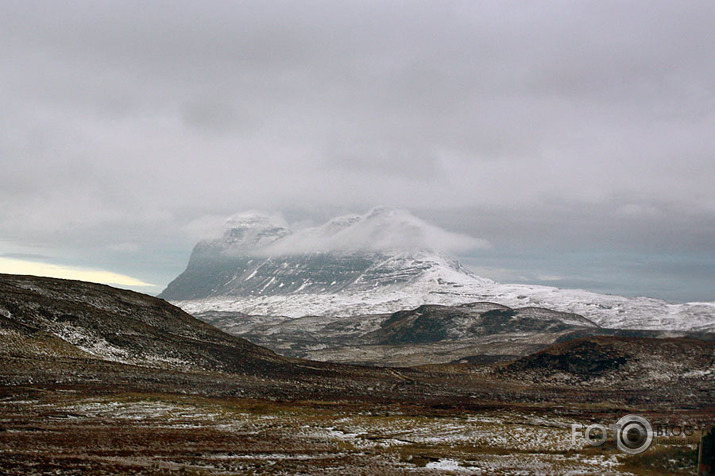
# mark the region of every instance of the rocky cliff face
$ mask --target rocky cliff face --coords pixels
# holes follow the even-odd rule
[[[428,226],[405,212],[388,209],[377,209],[364,216],[339,217],[322,226],[296,232],[271,222],[268,218],[255,215],[236,216],[228,220],[221,238],[199,242],[194,249],[185,272],[172,282],[159,297],[170,300],[182,301],[221,297],[249,298],[293,295],[383,293],[388,290],[406,289],[421,284],[434,288],[468,284],[474,285],[493,284],[490,280],[478,277],[462,266],[457,260],[430,249],[424,243],[429,233]]]

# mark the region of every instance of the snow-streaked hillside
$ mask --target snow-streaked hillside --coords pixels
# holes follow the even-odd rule
[[[192,317],[174,306],[153,297],[94,283],[30,276],[0,274],[0,337],[0,354],[29,357],[91,359],[152,367],[187,370],[198,369],[241,371],[257,371],[283,363],[282,358],[245,340],[227,334]]]
[[[483,243],[442,231],[423,222],[404,211],[380,208],[362,216],[339,217],[321,226],[295,232],[259,216],[238,216],[230,219],[222,238],[199,243],[195,248],[186,271],[170,284],[160,296],[171,301],[188,312],[198,314],[209,311],[228,311],[247,314],[298,317],[307,315],[324,316],[351,316],[391,312],[415,308],[423,304],[440,304],[453,305],[477,301],[488,301],[515,308],[533,306],[580,314],[604,327],[667,330],[715,331],[715,302],[675,304],[652,298],[631,298],[533,285],[501,284],[475,275],[447,254],[429,250],[428,241],[434,240],[453,249],[463,246],[477,246]]]
[[[407,286],[389,286],[369,291],[336,293],[332,294],[316,293],[247,297],[212,297],[198,300],[174,301],[175,305],[192,314],[198,314],[209,311],[229,311],[246,314],[297,317],[308,315],[321,316],[350,316],[391,312],[418,307],[423,304],[438,304],[453,305],[477,301],[487,301],[514,307],[536,306],[564,312],[570,312],[582,315],[603,327],[662,330],[687,330],[715,332],[715,302],[675,304],[656,299],[642,297],[632,298],[599,294],[581,290],[564,290],[550,287],[521,285],[484,285],[477,281],[472,284],[463,283],[458,285],[426,279]]]

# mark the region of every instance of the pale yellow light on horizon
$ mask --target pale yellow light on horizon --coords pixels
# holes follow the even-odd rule
[[[132,277],[108,271],[36,262],[0,257],[0,273],[30,275],[59,278],[93,282],[112,285],[138,287],[155,287],[154,284],[147,283]]]

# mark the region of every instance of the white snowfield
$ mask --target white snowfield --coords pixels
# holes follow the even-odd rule
[[[191,314],[213,311],[296,318],[306,316],[351,316],[386,313],[415,308],[425,304],[457,305],[471,302],[488,301],[515,308],[532,306],[579,314],[604,327],[654,330],[699,331],[715,332],[715,302],[699,302],[676,304],[657,299],[642,297],[632,298],[536,285],[502,284],[476,275],[448,255],[423,249],[424,243],[443,232],[423,222],[404,211],[380,208],[362,216],[339,217],[322,226],[295,233],[283,227],[274,225],[266,217],[242,216],[230,218],[223,238],[198,245],[218,250],[223,255],[234,258],[239,255],[257,256],[256,262],[283,262],[282,268],[272,274],[255,276],[263,264],[228,277],[229,290],[202,299],[170,301]],[[390,258],[377,261],[361,275],[339,284],[337,292],[328,284],[325,289],[316,289],[315,282],[311,282],[314,270],[297,268],[300,263],[289,257],[290,253],[311,254],[319,250],[339,253],[365,241]],[[400,236],[409,235],[419,249],[396,251]],[[456,246],[469,239],[456,235],[441,238],[441,242],[451,239]],[[377,283],[375,276],[398,278],[392,283],[383,279]],[[261,278],[266,286],[254,286],[251,281]],[[284,270],[289,266],[296,266],[290,273]],[[296,289],[288,294],[279,290]]]
[[[715,302],[673,304],[662,300],[644,297],[632,298],[536,285],[502,284],[477,276],[463,268],[455,269],[453,260],[436,254],[429,257],[422,253],[413,257],[422,265],[428,261],[431,266],[411,282],[379,286],[369,289],[347,290],[335,293],[297,293],[289,295],[249,296],[220,296],[188,301],[173,301],[175,305],[192,314],[198,314],[210,311],[231,312],[253,315],[296,317],[311,316],[351,316],[386,313],[415,308],[425,304],[455,305],[480,301],[492,302],[516,308],[532,306],[579,314],[603,327],[658,330],[686,330],[715,332]]]

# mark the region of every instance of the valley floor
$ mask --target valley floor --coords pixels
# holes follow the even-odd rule
[[[102,389],[18,386],[0,388],[0,474],[165,474],[179,472],[183,474],[623,474],[692,474],[695,464],[695,446],[655,446],[642,455],[629,456],[619,452],[610,442],[599,448],[585,445],[582,439],[572,442],[571,423],[611,422],[620,417],[619,411],[599,404],[574,405],[568,408],[546,404],[513,404],[464,407],[449,404],[395,402],[387,403],[334,400],[293,400],[218,397]],[[648,418],[703,422],[712,419],[710,409],[665,412],[645,411]]]

